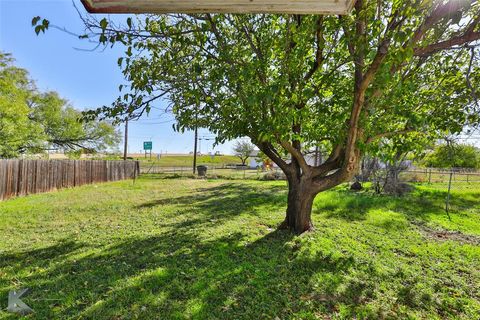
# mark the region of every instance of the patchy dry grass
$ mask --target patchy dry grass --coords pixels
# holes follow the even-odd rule
[[[476,241],[480,235],[480,194],[472,191],[454,194],[454,209],[450,221],[443,210],[444,193],[433,188],[420,186],[414,193],[404,198],[372,196],[367,193],[354,194],[340,188],[320,195],[315,201],[314,218],[316,231],[299,237],[274,229],[284,216],[286,189],[285,182],[166,179],[148,177],[133,182],[127,181],[91,186],[0,202],[0,319],[18,319],[5,312],[8,290],[29,287],[32,293],[23,300],[36,311],[26,318],[37,319],[349,319],[354,317],[362,319],[476,319],[480,313],[480,249]],[[457,235],[439,239],[434,233]]]

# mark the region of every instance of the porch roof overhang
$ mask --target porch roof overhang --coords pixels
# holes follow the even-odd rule
[[[351,10],[356,0],[81,0],[87,11],[91,13],[132,13],[136,14],[149,13],[268,13],[291,14],[308,14],[339,15],[348,14]]]

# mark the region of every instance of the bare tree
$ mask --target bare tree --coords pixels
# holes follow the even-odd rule
[[[242,166],[246,164],[246,160],[251,156],[255,149],[254,145],[246,141],[237,141],[234,146],[233,150],[235,156],[239,157],[242,162]]]

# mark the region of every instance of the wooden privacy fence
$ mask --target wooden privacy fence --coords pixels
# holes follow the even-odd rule
[[[138,161],[119,161],[97,160],[0,160],[0,200],[6,199],[17,196],[46,192],[58,189],[78,186],[88,184],[129,179],[137,177],[139,173],[139,165]]]

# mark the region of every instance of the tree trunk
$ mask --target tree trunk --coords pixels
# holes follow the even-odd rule
[[[316,194],[312,192],[312,185],[311,181],[293,180],[291,182],[289,178],[289,188],[287,209],[285,221],[282,223],[281,227],[290,229],[291,230],[298,234],[308,231],[313,230],[313,224],[311,220],[311,216],[313,201],[316,195]]]

